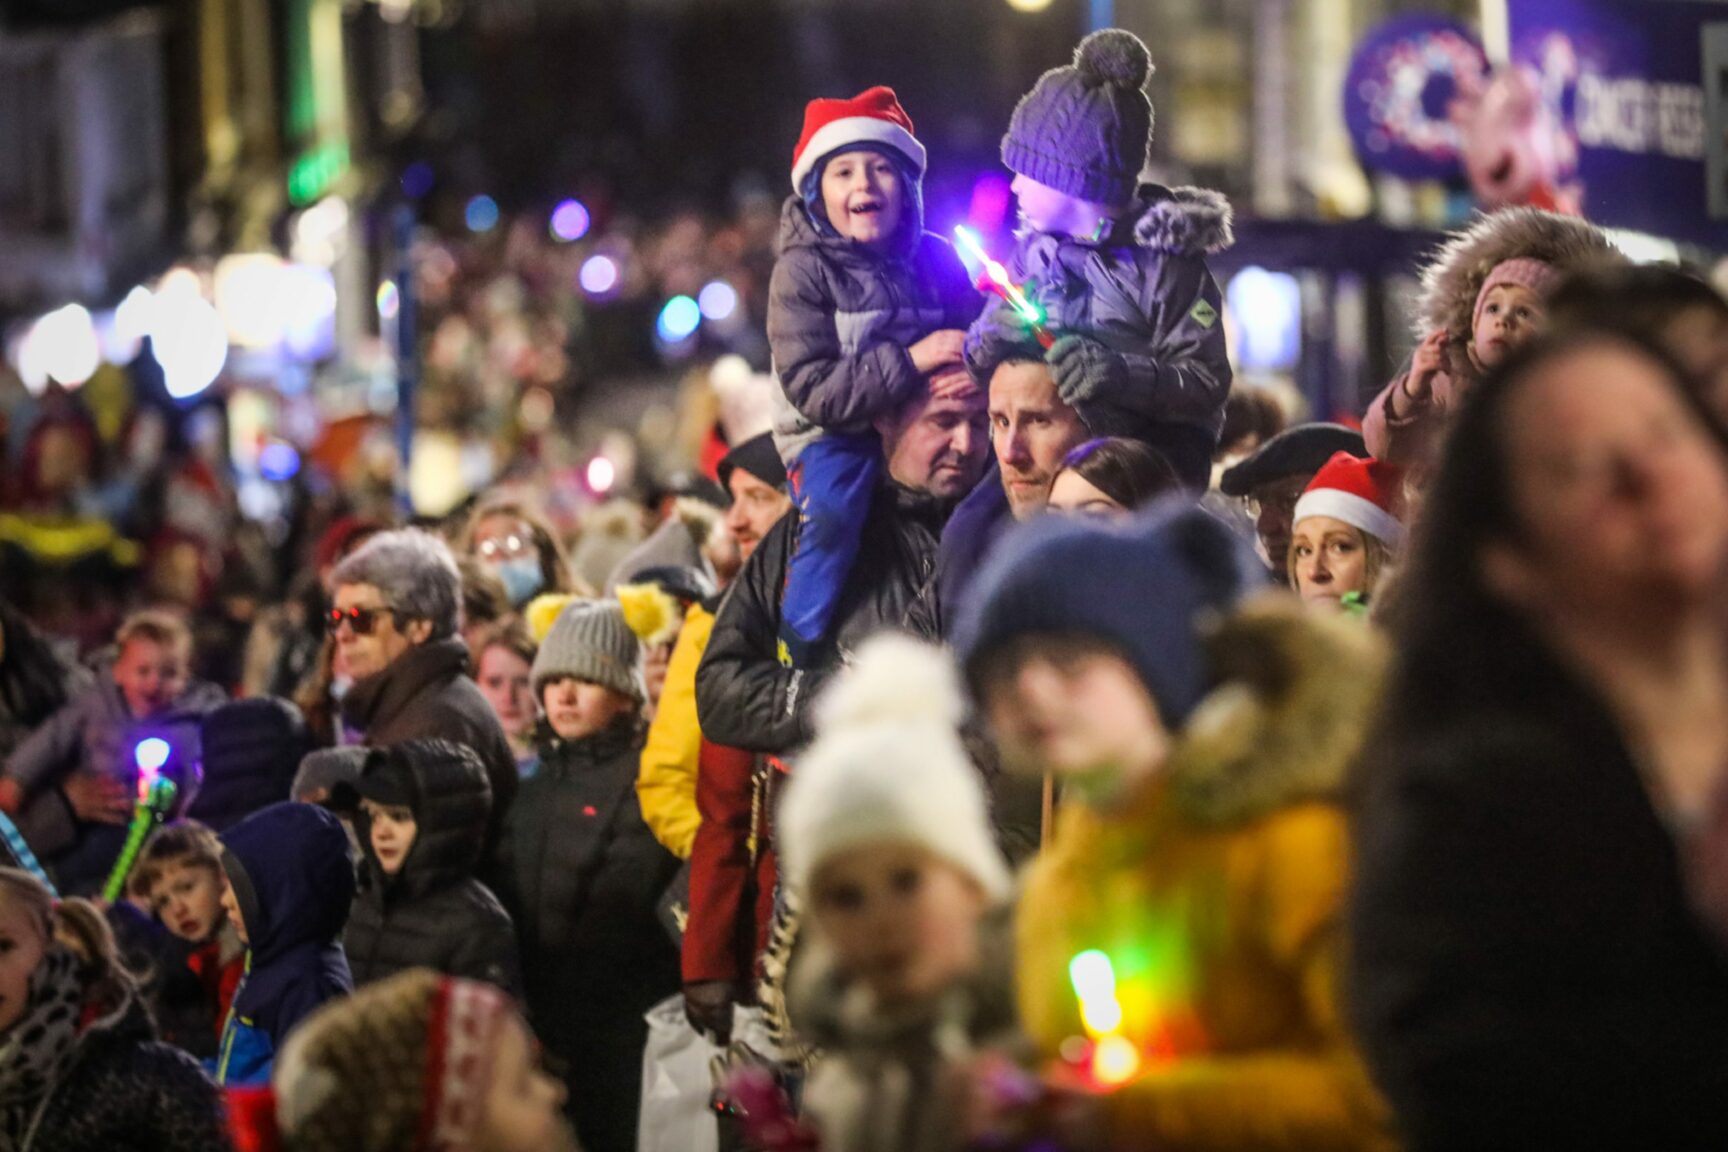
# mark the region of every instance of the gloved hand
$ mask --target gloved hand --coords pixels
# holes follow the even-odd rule
[[[1077,410],[1093,401],[1103,401],[1114,405],[1129,387],[1127,363],[1121,355],[1091,337],[1080,335],[1064,335],[1058,339],[1046,354],[1061,400]]]
[[[734,1004],[738,999],[736,987],[728,981],[702,981],[683,984],[684,1004],[687,1018],[694,1029],[710,1037],[717,1046],[724,1047],[730,1042]]]

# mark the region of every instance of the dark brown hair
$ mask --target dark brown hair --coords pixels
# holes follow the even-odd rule
[[[1171,464],[1161,453],[1138,441],[1122,438],[1101,438],[1088,441],[1070,450],[1056,474],[1071,470],[1124,508],[1132,510],[1147,506],[1157,497],[1181,489],[1181,483]]]

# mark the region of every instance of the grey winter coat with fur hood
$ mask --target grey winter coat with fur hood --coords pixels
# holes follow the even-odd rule
[[[1209,451],[1219,432],[1232,377],[1222,320],[1222,296],[1203,258],[1232,244],[1232,209],[1222,193],[1190,187],[1171,189],[1149,184],[1140,189],[1137,211],[1100,242],[1038,232],[1023,233],[1008,263],[1008,271],[1042,310],[1052,336],[1089,336],[1119,355],[1127,365],[1126,379],[1072,402],[1094,435],[1123,435],[1156,441],[1147,431],[1173,425],[1199,430]],[[1011,350],[1026,347],[1030,335],[1011,310],[993,298],[967,334],[967,363],[984,384]]]
[[[1417,342],[1440,330],[1448,333],[1443,372],[1435,380],[1427,401],[1400,418],[1392,415],[1390,401],[1408,374],[1408,364],[1371,403],[1363,420],[1364,440],[1373,457],[1406,467],[1428,464],[1446,413],[1477,380],[1479,372],[1469,354],[1476,299],[1493,268],[1512,258],[1535,258],[1562,272],[1625,260],[1600,229],[1586,221],[1531,208],[1512,208],[1486,215],[1452,237],[1425,266],[1412,330]]]
[[[966,328],[976,315],[980,299],[954,249],[943,238],[924,232],[915,197],[910,197],[891,252],[882,253],[817,228],[801,198],[793,195],[784,204],[777,243],[778,257],[770,281],[767,329],[779,385],[773,428],[776,445],[788,461],[822,432],[868,432],[873,419],[892,414],[919,394],[923,379],[910,358],[907,347],[937,330]]]

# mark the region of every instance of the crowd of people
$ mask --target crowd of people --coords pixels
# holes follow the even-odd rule
[[[1002,144],[1024,219],[1003,294],[981,297],[956,252],[921,228],[924,146],[891,90],[811,103],[795,154],[765,318],[782,393],[770,427],[732,429],[712,474],[571,543],[526,490],[489,492],[456,524],[407,526],[343,515],[306,544],[302,584],[252,623],[243,662],[220,684],[196,678],[201,638],[172,607],[132,612],[97,656],[78,662],[0,599],[0,1021],[0,1149],[658,1151],[655,1019],[667,1008],[716,1058],[692,1085],[721,1148],[783,1150],[1716,1148],[1728,1135],[1728,300],[1683,268],[1630,265],[1587,220],[1509,208],[1465,228],[1425,268],[1413,358],[1352,427],[1280,421],[1233,383],[1209,255],[1230,242],[1230,207],[1217,193],[1140,184],[1151,123],[1145,46],[1114,29],[1089,37],[1018,104]]]

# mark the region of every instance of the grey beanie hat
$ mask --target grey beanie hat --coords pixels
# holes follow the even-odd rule
[[[533,690],[537,697],[546,681],[561,677],[572,677],[611,688],[643,704],[647,699],[641,643],[626,622],[621,606],[615,601],[577,599],[564,607],[540,646],[531,669]]]
[[[1149,51],[1139,37],[1119,29],[1106,29],[1089,34],[1077,48],[1073,65],[1048,70],[1015,108],[1001,148],[1002,162],[1014,172],[1076,199],[1113,206],[1131,200],[1146,162],[1153,118],[1152,105],[1142,89],[1153,70]]]

